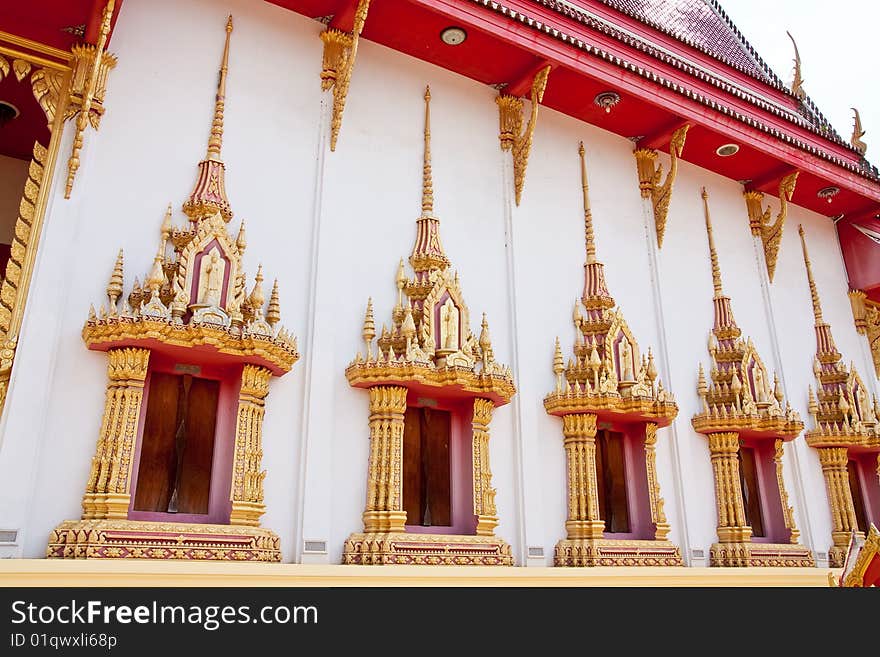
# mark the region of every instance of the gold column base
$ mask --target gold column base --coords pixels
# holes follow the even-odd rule
[[[570,520],[565,523],[568,540],[573,541],[581,539],[603,539],[605,527],[605,520]]]
[[[255,527],[259,526],[261,516],[265,513],[266,506],[262,503],[241,501],[233,500],[230,515],[230,524],[237,526],[246,526]]]
[[[799,544],[779,544],[744,542],[713,543],[710,550],[710,565],[722,567],[815,567],[815,562],[809,549]]]
[[[478,515],[477,518],[476,534],[480,536],[493,536],[495,528],[498,526],[499,522],[497,516],[482,515]]]
[[[749,526],[735,526],[731,527],[718,527],[716,531],[720,543],[724,544],[743,543],[750,542],[752,534],[752,528]]]
[[[554,566],[590,567],[595,566],[684,566],[678,546],[668,541],[589,538],[581,539],[563,539],[556,544],[554,555]]]
[[[213,560],[281,562],[280,539],[275,533],[265,528],[207,524],[193,524],[120,520],[75,520],[63,522],[51,532],[46,558],[77,559],[104,559]]]
[[[114,519],[123,520],[127,519],[131,498],[130,494],[126,493],[86,493],[83,498],[82,506],[84,519]]]
[[[511,547],[502,539],[492,536],[422,534],[403,532],[384,532],[380,533],[354,533],[346,541],[343,554],[343,563],[361,565],[446,565],[513,566]]]
[[[371,510],[373,511],[365,511],[362,515],[365,531],[367,533],[403,533],[407,516],[406,511]]]

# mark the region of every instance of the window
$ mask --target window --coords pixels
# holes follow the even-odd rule
[[[605,522],[605,531],[611,533],[630,533],[630,523],[627,496],[627,486],[624,451],[624,438],[623,433],[601,430],[596,433],[596,470],[600,515]]]
[[[427,407],[408,407],[404,419],[403,454],[403,499],[407,518],[406,525],[423,526],[451,526],[451,511],[450,443],[452,423],[452,412]]]
[[[144,425],[135,499],[134,510],[142,511],[196,514],[208,514],[220,382],[213,380],[153,371],[150,376],[146,415]]]
[[[859,479],[859,471],[857,462],[853,460],[849,460],[847,464],[847,470],[850,490],[853,502],[853,506],[858,530],[867,533],[869,524],[867,517],[865,502]]]
[[[752,528],[752,537],[764,537],[765,534],[759,485],[758,483],[759,477],[756,460],[755,448],[741,446],[738,453],[740,476],[740,481],[746,524]]]

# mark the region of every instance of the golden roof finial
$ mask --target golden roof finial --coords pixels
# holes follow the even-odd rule
[[[803,88],[803,80],[801,74],[801,62],[797,45],[791,33],[787,31],[787,33],[794,47],[794,64],[793,79],[791,85],[791,91],[798,99],[803,99],[807,96]]]
[[[424,97],[425,103],[424,148],[423,171],[422,212],[423,216],[433,216],[433,188],[431,162],[431,154],[430,147],[431,143],[430,120],[430,87],[427,85]]]
[[[206,159],[219,161],[222,144],[226,81],[229,54],[230,36],[233,30],[232,16],[228,15],[226,26],[226,37],[221,67],[219,73],[218,87],[215,102],[215,110],[209,139]]]
[[[269,304],[267,309],[266,318],[267,323],[274,329],[275,325],[280,321],[280,302],[278,282],[277,277],[274,281],[271,292]]]
[[[714,241],[713,232],[708,203],[708,192],[704,186],[701,191],[704,207],[705,221],[708,238],[713,280],[714,294],[715,299],[723,296],[721,274],[715,245]]]
[[[854,122],[852,135],[850,141],[851,145],[861,154],[864,155],[867,149],[867,145],[861,138],[867,133],[862,127],[859,113],[856,108],[851,108],[854,113]]]
[[[799,232],[807,275],[814,315],[816,324],[820,324],[823,322],[821,304],[812,272],[811,265],[805,240],[804,230],[802,224],[799,224]]]
[[[123,289],[123,249],[120,248],[115,263],[107,288],[106,292],[110,302],[111,309],[115,310],[117,299],[122,295]]]
[[[253,288],[249,297],[249,302],[255,313],[261,312],[265,297],[262,287],[262,282],[264,279],[262,271],[262,266],[260,263],[255,278],[255,283]]]
[[[591,211],[589,199],[589,194],[587,174],[585,162],[585,150],[582,140],[579,145],[580,164],[583,195],[585,234],[587,264],[596,262],[596,249],[594,241],[594,235]]]

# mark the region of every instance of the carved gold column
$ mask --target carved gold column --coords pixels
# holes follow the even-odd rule
[[[751,527],[746,524],[738,461],[739,437],[738,432],[720,432],[708,434],[711,459],[715,482],[715,491],[718,523],[717,530],[719,542],[728,543],[749,541],[751,537]]]
[[[793,509],[788,502],[788,495],[784,484],[782,459],[784,451],[784,441],[778,438],[775,442],[774,460],[776,471],[778,488],[782,507],[785,526],[790,532],[790,537],[789,542],[795,544],[799,542],[800,533],[796,526],[795,522]]]
[[[864,536],[858,530],[853,501],[849,485],[847,468],[848,458],[847,447],[822,447],[817,449],[825,480],[827,493],[832,514],[832,538],[833,544],[828,556],[833,568],[842,566],[852,531],[855,530],[859,536]]]
[[[407,389],[400,386],[375,386],[370,389],[370,449],[366,508],[363,515],[364,532],[403,532],[406,519],[402,498],[402,458],[403,436]]]
[[[660,488],[656,474],[656,454],[655,449],[657,438],[657,423],[647,423],[645,429],[645,452],[647,479],[652,522],[655,526],[655,540],[666,540],[670,530],[670,526],[665,515],[664,506],[664,501],[660,493]]]
[[[566,452],[568,479],[569,507],[566,527],[568,540],[588,538],[603,538],[605,521],[600,518],[596,477],[595,444],[595,437],[597,430],[597,416],[593,414],[576,413],[563,416],[564,445]]]
[[[474,512],[477,517],[476,535],[490,536],[494,534],[494,529],[498,524],[497,511],[495,503],[496,490],[491,486],[492,475],[490,466],[489,445],[490,434],[489,425],[491,421],[494,405],[490,400],[475,398],[474,403],[472,424],[473,434],[473,475],[474,497]]]
[[[150,354],[149,349],[133,348],[108,350],[108,382],[104,414],[83,502],[83,519],[127,519],[130,499],[130,478],[133,462],[132,456],[138,427],[144,385]]]
[[[246,364],[243,369],[236,425],[235,448],[233,466],[233,478],[230,497],[232,504],[229,524],[236,525],[258,526],[260,518],[265,512],[263,484],[266,473],[262,468],[262,428],[265,404],[271,372],[265,367]]]

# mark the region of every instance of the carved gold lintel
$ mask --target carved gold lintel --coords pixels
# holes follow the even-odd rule
[[[335,151],[357,53],[359,38],[366,21],[370,0],[359,0],[355,13],[353,27],[350,34],[330,27],[319,35],[324,45],[322,70],[320,75],[322,90],[326,91],[332,88],[333,94],[333,107],[331,121],[330,150]]]
[[[525,175],[536,126],[539,105],[543,97],[551,67],[549,64],[535,75],[530,92],[531,110],[528,123],[523,130],[523,99],[502,93],[495,99],[499,109],[499,120],[500,126],[499,137],[502,151],[512,151],[514,175],[515,197],[516,205],[520,204]]]
[[[229,524],[238,525],[258,526],[260,518],[265,511],[263,488],[266,471],[262,469],[262,427],[265,404],[271,371],[264,367],[247,364],[243,368],[237,416],[231,491],[230,499],[232,504]]]
[[[407,391],[406,387],[385,385],[370,388],[370,450],[368,470],[367,502],[363,517],[365,532],[403,532],[407,513],[403,510],[402,487],[402,458],[404,419]]]
[[[651,198],[658,243],[658,248],[662,248],[673,184],[677,175],[678,161],[682,154],[690,124],[686,124],[674,131],[670,142],[669,151],[671,162],[670,169],[661,185],[662,171],[662,164],[656,165],[657,152],[651,149],[637,149],[633,152],[636,157],[640,191],[642,198]]]
[[[769,207],[763,208],[763,193],[755,191],[747,191],[743,193],[746,203],[749,219],[749,223],[752,234],[761,237],[763,245],[769,280],[773,282],[782,234],[788,208],[788,204],[792,199],[794,193],[799,172],[795,171],[781,179],[779,187],[780,209],[775,221],[771,223],[771,211]]]
[[[735,432],[717,432],[708,435],[715,485],[716,506],[718,519],[717,533],[720,543],[732,543],[749,542],[751,537],[751,528],[746,523],[740,480],[739,464],[737,456],[739,448],[739,435]]]
[[[784,484],[782,459],[784,450],[784,443],[781,439],[777,439],[774,444],[775,449],[774,454],[774,460],[777,478],[777,482],[783,514],[785,526],[790,532],[790,543],[794,544],[798,543],[799,535],[799,531],[796,527],[793,508],[788,504],[788,495]]]
[[[106,70],[104,50],[109,33],[111,20],[116,0],[108,0],[103,12],[97,43],[92,53],[86,48],[74,51],[74,56],[87,61],[84,65],[75,67],[72,90],[76,90],[76,81],[78,77],[82,80],[80,105],[77,120],[71,155],[68,161],[68,174],[65,189],[65,198],[70,198],[75,176],[80,164],[80,154],[84,141],[84,133],[89,122],[101,78],[106,85]],[[81,68],[90,69],[79,74]],[[113,58],[111,67],[116,64]]]
[[[131,348],[121,348],[108,350],[108,381],[104,413],[83,501],[83,519],[127,519],[130,499],[130,478],[144,386],[150,354],[149,349]]]

